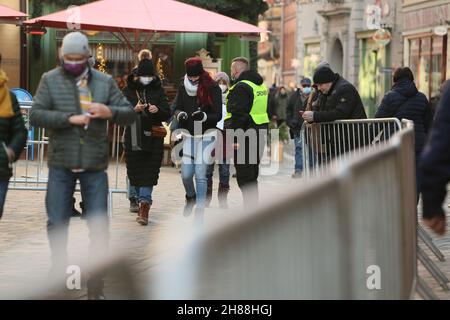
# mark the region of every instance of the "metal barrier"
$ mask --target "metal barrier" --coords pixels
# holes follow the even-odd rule
[[[417,269],[417,223],[415,195],[414,132],[412,127],[408,126],[385,144],[376,149],[336,164],[326,177],[316,180],[307,189],[299,183],[298,188],[290,187],[291,193],[276,203],[264,206],[250,213],[243,213],[213,232],[202,237],[187,249],[183,258],[161,268],[162,272],[152,279],[154,297],[165,299],[411,299],[416,291]]]
[[[368,150],[377,149],[389,143],[390,139],[398,132],[402,129],[402,124],[397,118],[384,118],[382,119],[352,120],[341,120],[328,123],[312,124],[304,123],[301,133],[302,137],[303,157],[303,167],[305,171],[305,176],[309,178],[325,175],[336,166],[354,157],[367,152]],[[448,286],[449,280],[421,248],[418,248],[418,259],[436,280],[445,292],[450,290]],[[436,256],[440,261],[444,261],[444,257],[437,247],[433,243],[431,238],[421,226],[418,226],[418,237]],[[412,122],[405,120],[404,125],[412,125]],[[422,288],[418,292],[425,292],[430,289]],[[432,296],[432,292],[428,292],[425,296]],[[419,285],[421,286],[424,282],[420,280]]]
[[[13,175],[10,181],[9,190],[16,190],[43,191],[47,190],[48,174],[46,159],[46,147],[50,143],[46,134],[46,130],[42,128],[34,128],[30,127],[28,122],[30,109],[31,111],[32,102],[20,102],[20,106],[29,134],[29,138],[25,147],[25,159],[17,161],[13,167]],[[128,181],[126,178],[126,174],[122,176],[120,173],[121,166],[120,155],[120,147],[123,141],[120,134],[123,130],[120,126],[114,125],[113,129],[112,154],[113,168],[108,170],[110,174],[113,169],[113,180],[109,173],[109,188],[108,211],[109,216],[112,217],[113,203],[113,194],[128,194]],[[76,192],[81,192],[77,183]],[[125,187],[122,186],[125,182]]]
[[[361,155],[374,148],[379,148],[383,145],[387,144],[391,137],[397,132],[401,130],[401,122],[395,118],[385,118],[381,119],[351,120],[342,120],[326,123],[318,123],[310,124],[305,122],[302,127],[301,133],[303,150],[303,166],[305,175],[309,177],[313,175],[321,175],[326,174],[327,170],[340,161],[345,161],[357,155]]]

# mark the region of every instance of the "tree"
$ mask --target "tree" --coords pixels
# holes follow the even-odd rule
[[[190,4],[234,18],[257,26],[259,16],[268,10],[268,4],[263,0],[189,0],[183,0],[181,1]],[[257,68],[257,42],[250,42],[250,58],[251,68],[256,71]]]

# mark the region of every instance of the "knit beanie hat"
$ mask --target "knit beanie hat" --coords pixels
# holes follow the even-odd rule
[[[154,76],[155,74],[155,69],[152,60],[146,59],[144,59],[139,62],[139,63],[137,71],[138,76]]]
[[[90,56],[89,44],[88,39],[85,35],[79,32],[73,32],[66,35],[63,39],[61,50],[61,56],[72,54],[77,54],[82,55],[88,57]]]
[[[330,67],[326,66],[324,66],[317,69],[316,70],[313,77],[313,80],[315,84],[320,84],[333,82],[335,79],[335,74]]]
[[[195,76],[199,76],[203,74],[205,72],[203,68],[202,60],[199,58],[190,58],[186,60],[185,65],[186,70],[186,74],[191,77]]]
[[[224,80],[228,85],[230,82],[229,76],[224,72],[219,72],[214,76],[214,80],[215,82],[219,82],[220,80]]]

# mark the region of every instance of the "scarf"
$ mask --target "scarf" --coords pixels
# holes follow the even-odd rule
[[[184,86],[188,95],[192,97],[197,96],[198,84],[197,85],[193,85],[189,80],[187,76],[188,75],[185,75],[184,80]]]
[[[0,118],[11,118],[15,115],[14,114],[11,98],[9,89],[7,85],[7,83],[9,80],[5,72],[4,71],[0,69]]]

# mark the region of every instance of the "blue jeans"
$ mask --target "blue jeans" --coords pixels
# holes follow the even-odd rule
[[[190,198],[196,196],[196,203],[198,208],[204,208],[205,206],[207,189],[207,167],[213,163],[212,152],[215,142],[215,137],[201,137],[203,138],[186,137],[183,144],[183,156],[181,166],[181,172],[183,184],[186,192],[186,196]],[[194,185],[193,178],[195,174],[196,187]]]
[[[151,206],[152,202],[152,198],[153,186],[139,187],[132,186],[130,185],[128,189],[128,197],[131,201],[131,199],[136,199],[140,202],[146,202],[150,204]]]
[[[67,262],[67,251],[68,229],[69,223],[73,208],[73,196],[75,189],[77,180],[79,179],[84,206],[84,213],[86,216],[89,229],[90,245],[90,255],[92,259],[99,258],[105,254],[108,248],[109,234],[109,222],[107,212],[108,188],[108,179],[106,171],[96,171],[76,173],[64,168],[58,167],[50,167],[46,199],[46,205],[48,220],[47,225],[47,229],[52,256],[53,268],[60,272],[60,268],[66,268]],[[100,284],[94,284],[91,282],[91,287]]]
[[[303,170],[303,153],[302,138],[300,133],[296,133],[294,136],[295,152],[295,172],[297,173],[301,173]]]
[[[6,196],[8,190],[9,180],[2,180],[4,181],[0,181],[0,218],[2,217]]]
[[[225,186],[229,186],[230,174],[230,164],[223,163],[219,163],[218,165],[219,169],[219,183]],[[207,173],[207,178],[208,184],[212,184],[212,182],[215,164],[212,164],[208,166]]]

